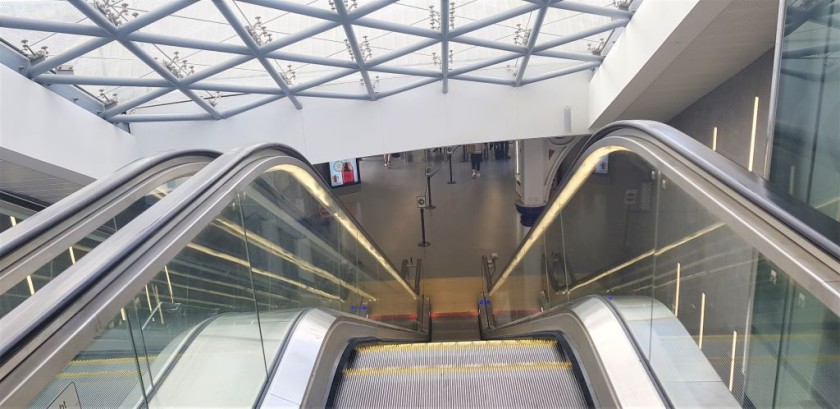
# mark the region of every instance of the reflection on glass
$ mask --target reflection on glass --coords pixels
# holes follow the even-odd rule
[[[66,378],[77,362],[97,353],[134,366],[123,374],[133,380],[111,391],[107,376],[80,376],[79,395],[100,407],[147,405],[151,407],[246,407],[255,405],[268,375],[276,363],[280,346],[303,308],[318,307],[351,313],[415,329],[416,325],[417,297],[402,280],[390,272],[394,269],[376,250],[313,174],[295,166],[276,166],[242,189],[230,203],[140,288],[112,324],[131,346],[102,352],[103,340],[115,331],[105,330],[57,376],[36,402],[48,402],[68,384]],[[100,390],[110,390],[108,398],[97,397]]]
[[[589,158],[556,201],[547,208],[546,214],[512,264],[505,269],[491,295],[496,324],[504,324],[541,310],[593,295],[611,299],[670,399],[693,397],[686,405],[716,394],[731,395],[733,402],[745,407],[838,407],[840,400],[836,381],[840,375],[840,319],[723,222],[703,200],[698,200],[633,153],[618,151],[610,153],[606,170],[593,172],[600,156]]]
[[[27,299],[57,276],[72,266],[93,249],[140,214],[160,200],[185,181],[188,177],[182,177],[167,182],[130,204],[114,217],[81,240],[71,246],[44,265],[39,267],[27,276],[25,280],[18,283],[6,292],[0,295],[0,318]],[[12,216],[2,216],[3,222],[0,226],[0,232],[6,227],[10,228],[20,222],[20,218]]]
[[[806,221],[816,228],[826,228],[833,221],[840,221],[840,124],[837,113],[840,108],[840,68],[836,63],[837,45],[840,41],[836,15],[840,10],[840,3],[833,1],[814,2],[795,0],[785,0],[785,27],[779,66],[777,106],[770,172],[770,179],[782,192],[786,192],[809,205],[827,217],[823,219],[815,218]]]

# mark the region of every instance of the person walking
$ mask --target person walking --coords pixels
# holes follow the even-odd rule
[[[479,177],[481,176],[481,164],[483,157],[483,150],[484,144],[472,144],[467,146],[470,152],[472,169],[472,178]]]
[[[384,154],[384,166],[390,168],[391,166],[391,156],[392,156],[389,152],[388,154]]]

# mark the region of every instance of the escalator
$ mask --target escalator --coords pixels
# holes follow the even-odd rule
[[[561,346],[556,338],[532,338],[528,339],[400,344],[368,345],[356,347],[349,367],[341,371],[335,395],[327,405],[337,408],[433,407],[525,407],[544,408],[593,406],[577,367],[570,358],[569,351]]]
[[[605,128],[587,142],[552,201],[506,267],[495,274],[485,271],[486,289],[475,297],[481,341],[429,343],[433,308],[418,276],[406,276],[389,261],[299,154],[279,145],[259,145],[221,155],[150,203],[83,256],[0,317],[5,336],[0,339],[0,407],[450,407],[741,407],[840,406],[837,391],[840,321],[840,251],[825,235],[796,223],[793,211],[771,200],[760,181],[673,129],[649,122],[624,122]]]

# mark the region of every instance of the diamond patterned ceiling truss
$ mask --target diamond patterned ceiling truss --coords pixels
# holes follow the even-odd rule
[[[170,0],[147,11],[140,7],[145,0],[96,0],[67,0],[84,18],[75,23],[62,19],[34,19],[30,10],[21,17],[5,11],[0,17],[0,36],[8,43],[14,43],[15,30],[77,36],[82,39],[55,55],[41,56],[23,41],[20,50],[31,62],[22,72],[40,84],[71,84],[88,88],[98,86],[109,89],[97,97],[104,105],[100,115],[113,123],[188,120],[209,120],[227,118],[283,98],[299,110],[304,107],[298,97],[338,98],[374,101],[441,81],[442,92],[447,94],[450,80],[471,81],[517,87],[597,67],[603,59],[604,40],[592,42],[593,35],[615,40],[614,30],[626,26],[632,16],[628,0],[459,0],[459,5],[446,0]],[[144,76],[130,73],[125,76],[71,74],[60,67],[113,43],[117,43],[149,71]],[[147,114],[135,112],[175,90],[201,109],[187,113]],[[587,29],[557,34],[564,21],[546,21],[549,10],[563,10],[566,15],[589,17]],[[177,13],[179,17],[203,21],[204,30],[181,36],[148,27],[172,26],[171,17]],[[218,99],[245,94],[255,95],[247,103],[220,111]],[[541,61],[557,60],[557,66],[528,75],[532,56]],[[185,15],[192,7],[199,16],[198,8],[215,8],[213,19]],[[400,77],[397,87],[389,89],[377,89],[382,78]],[[125,100],[106,94],[115,87],[133,90]],[[231,27],[236,34],[224,40],[201,34],[229,32]],[[396,16],[403,10],[404,19],[383,20],[369,15]],[[477,10],[486,13],[477,18],[460,14]],[[499,66],[506,64],[509,75],[499,75]],[[544,24],[551,25],[550,33],[540,37]],[[0,11],[14,8],[0,0]],[[260,81],[238,81],[256,76],[262,76]],[[293,26],[300,29],[291,33],[280,31]],[[174,48],[185,50],[181,57],[172,52]],[[255,13],[271,17],[264,22]],[[494,69],[494,76],[480,71]]]

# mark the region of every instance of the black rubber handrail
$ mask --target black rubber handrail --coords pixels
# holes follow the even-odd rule
[[[840,261],[840,223],[788,194],[781,192],[766,180],[710,149],[696,140],[674,128],[662,123],[651,121],[638,120],[634,121],[618,121],[601,128],[582,143],[572,163],[580,162],[591,146],[608,136],[621,136],[621,131],[637,131],[648,135],[672,150],[692,164],[697,166],[750,202],[760,208],[835,259]],[[565,187],[573,174],[565,175],[560,185],[548,203],[553,203]],[[533,233],[532,229],[523,239],[514,254],[513,260]],[[491,289],[498,283],[499,276],[493,278]],[[540,223],[545,213],[535,221],[534,227]]]
[[[165,152],[140,159],[130,163],[109,176],[95,181],[56,203],[43,209],[17,226],[0,234],[0,259],[4,258],[51,229],[62,223],[83,209],[92,206],[127,183],[155,167],[177,159],[191,156],[212,159],[221,156],[219,152],[208,150],[179,150]]]
[[[209,164],[198,174],[190,179],[156,205],[167,202],[165,208],[171,210],[155,218],[130,237],[122,237],[123,243],[114,243],[107,256],[99,259],[86,257],[84,262],[88,270],[80,282],[67,289],[56,288],[63,293],[60,298],[53,301],[41,311],[31,314],[23,325],[15,325],[15,332],[7,336],[5,340],[0,340],[0,365],[6,362],[10,357],[62,315],[66,308],[78,299],[110,271],[126,259],[148,240],[164,229],[193,203],[218,184],[230,178],[240,165],[257,157],[270,155],[272,151],[299,160],[315,174],[317,174],[311,164],[294,149],[281,144],[261,144],[231,151]],[[336,203],[351,221],[360,225],[337,199]],[[359,229],[380,254],[384,254],[370,238],[364,229]],[[43,290],[32,297],[46,297]]]

